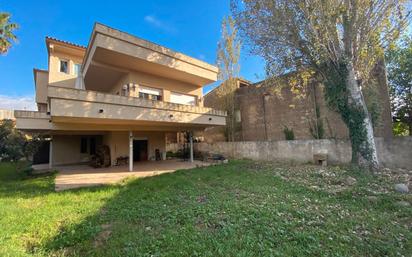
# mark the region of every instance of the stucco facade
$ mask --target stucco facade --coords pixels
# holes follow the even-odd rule
[[[29,132],[42,133],[50,136],[50,147],[49,162],[50,166],[88,162],[98,146],[105,145],[109,147],[111,163],[115,165],[119,157],[128,157],[130,169],[133,170],[133,155],[137,156],[136,147],[145,152],[142,156],[149,161],[165,156],[166,133],[184,131],[197,131],[212,126],[224,126],[226,113],[215,109],[203,107],[202,87],[207,84],[216,81],[218,69],[212,65],[101,24],[95,24],[87,48],[71,43],[48,37],[46,43],[48,54],[48,70],[33,69],[38,112],[15,111],[17,128]]]

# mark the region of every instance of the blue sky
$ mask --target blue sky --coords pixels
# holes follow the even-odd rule
[[[47,69],[47,51],[45,45],[45,35],[83,45],[87,45],[94,22],[99,22],[121,30],[213,64],[215,63],[217,43],[220,37],[220,26],[222,18],[229,14],[229,0],[210,0],[206,1],[198,0],[186,1],[188,0],[116,1],[84,1],[73,0],[67,1],[0,1],[0,11],[11,12],[13,21],[21,25],[16,33],[20,41],[4,56],[0,56],[0,108],[33,109],[34,86],[32,68]],[[264,63],[260,58],[250,55],[245,48],[242,52],[241,71],[241,76],[252,81],[262,80],[264,76]],[[213,85],[205,87],[205,91],[209,90]]]

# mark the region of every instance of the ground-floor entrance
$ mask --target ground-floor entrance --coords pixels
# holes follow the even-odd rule
[[[67,132],[57,132],[50,135],[49,152],[49,168],[56,166],[79,164],[87,164],[96,168],[112,166],[129,166],[129,171],[134,171],[134,165],[146,161],[152,161],[154,162],[166,160],[166,132],[162,131],[69,131]],[[189,160],[193,162],[193,144],[190,144],[191,154]],[[41,152],[45,153],[47,149]]]
[[[143,140],[137,139],[139,140],[134,139],[133,142],[133,160],[136,161],[147,161],[148,159],[148,140]]]

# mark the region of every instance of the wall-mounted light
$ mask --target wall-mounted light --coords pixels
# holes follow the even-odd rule
[[[173,114],[170,114],[169,117],[172,118],[173,118]]]
[[[103,109],[99,109],[99,113],[103,113],[105,111]]]
[[[213,118],[209,118],[209,121],[213,120],[211,119]]]

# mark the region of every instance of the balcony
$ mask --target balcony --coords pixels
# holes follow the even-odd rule
[[[50,130],[52,129],[52,124],[50,121],[51,116],[46,113],[39,112],[33,111],[21,111],[17,110],[13,112],[16,119],[16,128],[19,129],[35,131],[39,131]]]
[[[196,127],[219,126],[225,125],[226,112],[209,108],[156,101],[133,97],[122,96],[93,91],[49,86],[48,89],[48,98],[50,109],[50,119],[55,123],[89,123],[134,125],[149,126],[178,126],[179,128],[190,127]]]

